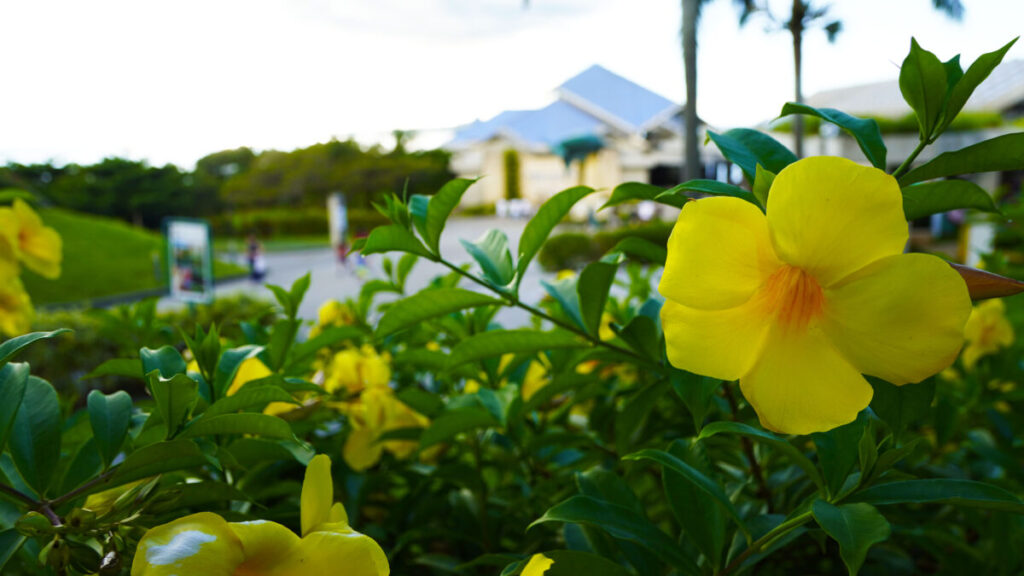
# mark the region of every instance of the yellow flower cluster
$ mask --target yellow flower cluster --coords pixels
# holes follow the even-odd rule
[[[331,298],[322,304],[318,311],[318,322],[311,330],[309,336],[311,338],[315,337],[328,328],[354,325],[356,318],[355,314],[349,306]]]
[[[1014,332],[1012,326],[1005,316],[1005,306],[1002,300],[987,300],[972,309],[970,316],[965,327],[965,336],[967,343],[963,351],[961,359],[964,367],[968,369],[972,369],[981,357],[995,353],[1002,348],[1010,346],[1014,341]]]
[[[327,367],[324,384],[325,389],[331,393],[346,391],[351,394],[356,394],[365,389],[382,386],[386,387],[389,383],[391,378],[390,362],[391,358],[388,353],[379,354],[371,345],[365,345],[360,348],[348,348],[340,351],[332,357]]]
[[[271,521],[229,522],[217,514],[205,512],[190,515],[148,530],[139,543],[131,570],[131,576],[205,575],[212,576],[288,576],[338,573],[340,569],[348,576],[388,576],[390,570],[386,555],[375,540],[351,529],[343,504],[334,503],[330,459],[323,454],[312,459],[306,470],[301,496],[301,538],[283,525]]]
[[[45,226],[32,208],[21,199],[15,199],[11,207],[0,207],[0,334],[15,336],[29,331],[33,311],[31,301],[19,277],[20,269],[19,263],[47,278],[54,279],[61,275],[62,243],[60,235],[52,228]]]

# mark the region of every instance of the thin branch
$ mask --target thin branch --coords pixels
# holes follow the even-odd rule
[[[759,463],[754,452],[752,442],[745,436],[741,436],[740,439],[742,447],[750,466],[751,473],[754,477],[758,485],[757,496],[766,502],[768,513],[774,513],[774,508],[772,495],[766,481],[764,472]],[[728,381],[724,381],[722,387],[726,398],[731,408],[733,421],[739,421],[739,410],[737,401],[732,391]]]
[[[23,493],[13,488],[2,483],[0,483],[0,492],[20,501],[30,507],[36,508],[40,503]]]

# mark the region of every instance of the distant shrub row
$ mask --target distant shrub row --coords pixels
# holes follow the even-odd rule
[[[252,233],[262,238],[285,236],[297,236],[324,235],[328,234],[328,223],[326,209],[319,207],[297,207],[293,208],[280,207],[229,213],[216,216],[210,220],[215,236],[240,237]],[[387,223],[387,219],[374,209],[350,209],[348,213],[349,229],[353,234],[369,230],[376,226]]]

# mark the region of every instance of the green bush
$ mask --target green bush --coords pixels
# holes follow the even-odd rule
[[[251,233],[263,237],[328,235],[328,224],[326,207],[303,207],[289,208],[279,207],[277,208],[257,209],[220,215],[210,221],[215,235],[229,237],[243,237]],[[368,209],[350,209],[348,213],[349,229],[354,232],[371,229],[379,225],[387,223],[387,219],[376,210]]]
[[[542,247],[537,259],[545,270],[552,271],[566,269],[578,269],[599,258],[623,239],[629,237],[637,237],[662,247],[666,246],[673,224],[672,222],[654,221],[647,223],[627,226],[609,230],[604,230],[591,234],[580,232],[567,232],[553,236]]]

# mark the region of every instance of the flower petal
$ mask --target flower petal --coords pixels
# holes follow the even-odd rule
[[[377,442],[379,431],[365,427],[359,428],[353,427],[349,433],[343,448],[343,457],[347,465],[356,472],[362,472],[376,465],[381,459],[384,444]]]
[[[878,377],[898,385],[919,381],[938,372],[952,364],[963,343],[964,326],[971,311],[971,302],[965,283],[956,271],[937,257],[921,254],[901,254],[881,259],[826,290],[822,329],[832,343],[859,372]]]
[[[283,562],[272,571],[266,572],[267,576],[297,576],[342,573],[346,576],[387,576],[390,572],[386,555],[377,543],[369,537],[354,531],[348,532],[317,531],[306,535]]]
[[[778,173],[772,185],[767,204],[767,219],[776,253],[780,259],[812,274],[822,287],[826,287],[882,257],[901,253],[908,239],[908,226],[903,213],[901,192],[896,180],[878,169],[862,166],[846,159],[831,157],[813,157],[791,164]]]
[[[255,521],[230,523],[231,529],[240,540],[245,558],[244,562],[236,570],[242,574],[264,574],[272,571],[278,566],[286,561],[300,541],[299,537],[288,528],[278,523],[262,520]]]
[[[800,333],[790,332],[784,335],[774,330],[767,338],[760,359],[750,373],[740,379],[741,391],[757,413],[763,426],[774,431],[792,434],[805,434],[829,430],[854,420],[860,410],[868,406],[874,391],[860,373],[833,348],[820,330],[812,328]]]
[[[148,530],[137,547],[131,571],[131,576],[166,576],[190,574],[202,574],[206,576],[232,576],[244,559],[241,543],[224,519],[213,513],[203,511]]]
[[[542,554],[534,554],[529,561],[521,573],[521,576],[543,576],[551,567],[554,563],[553,560]]]
[[[728,197],[714,197],[688,202],[683,208],[668,240],[668,257],[658,289],[664,297],[690,307],[704,309],[722,309],[734,307],[748,300],[758,287],[780,264],[772,250],[765,216],[757,207],[740,199]]]
[[[684,306],[671,300],[666,300],[660,313],[665,334],[667,354],[671,364],[677,368],[698,374],[728,380],[734,380],[746,374],[754,364],[760,354],[769,326],[764,316],[760,299],[755,297],[740,306],[722,310],[700,310]]]
[[[333,504],[333,482],[331,474],[331,462],[328,456],[320,454],[313,457],[306,468],[300,502],[301,510],[301,529],[304,536],[320,525],[329,521],[331,508]]]
[[[62,241],[60,235],[52,228],[44,226],[38,215],[27,203],[20,199],[15,199],[13,205],[13,211],[19,221],[20,229],[18,235],[20,257],[27,267],[47,278],[53,279],[60,276],[62,255]]]

